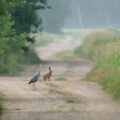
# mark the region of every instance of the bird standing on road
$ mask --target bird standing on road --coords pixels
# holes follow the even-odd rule
[[[40,65],[39,67],[39,73],[34,76],[29,82],[29,84],[33,84],[33,90],[37,90],[37,88],[35,84],[35,82],[37,82],[40,75]]]

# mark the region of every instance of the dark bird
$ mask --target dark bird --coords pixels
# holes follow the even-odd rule
[[[39,67],[39,73],[34,76],[29,82],[29,84],[33,84],[33,90],[37,90],[37,87],[35,86],[35,82],[37,82],[40,75],[40,65]]]

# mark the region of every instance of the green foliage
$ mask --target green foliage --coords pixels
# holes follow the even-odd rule
[[[26,2],[26,0],[0,0],[0,16],[4,16],[7,15],[8,11],[7,13],[8,6],[23,6]]]
[[[97,32],[97,35],[95,32],[86,37],[85,40],[86,40],[83,44],[80,52],[78,53],[81,54],[81,51],[84,56],[94,60],[95,61],[95,65],[93,69],[88,75],[85,79],[95,81],[101,84],[104,90],[108,93],[113,97],[118,100],[120,100],[120,80],[119,81],[120,75],[119,76],[120,68],[120,49],[119,51],[120,45],[120,35],[110,32],[111,33],[104,31],[101,33],[102,32]]]
[[[42,21],[42,19],[38,18],[37,11],[37,10],[41,9],[45,9],[47,6],[47,0],[26,0],[26,4],[22,7],[19,7],[17,6],[13,8],[10,8],[9,11],[12,15],[12,17],[15,21],[15,26],[18,34],[19,33],[23,32],[30,33],[32,30],[32,32],[36,32],[36,28],[39,31],[41,29],[39,25],[41,25]]]
[[[47,0],[25,0],[25,1],[23,0],[22,3],[24,3],[23,6],[19,6],[17,5],[13,7],[9,7],[8,11],[11,13],[13,20],[14,18],[15,24],[16,25],[14,25],[16,29],[17,34],[20,34],[24,32],[28,34],[32,32],[34,33],[42,30],[43,29],[41,25],[42,23],[42,18],[39,18],[37,12],[37,11],[42,9],[42,10],[49,7],[47,5]],[[33,44],[35,41],[35,39],[30,37],[29,34],[26,39],[28,43],[29,42],[31,44]],[[27,46],[23,46],[23,49],[24,51],[28,51],[29,50],[29,46],[25,45]]]
[[[72,99],[66,99],[65,102],[68,103],[80,103],[80,101],[76,99],[70,98]]]
[[[100,56],[102,53],[102,49],[106,48],[102,46],[105,46],[109,43],[116,42],[120,41],[120,36],[117,34],[112,32],[102,31],[94,31],[92,32],[84,38],[84,41],[82,46],[78,46],[75,50],[75,52],[74,50],[75,55],[86,58],[91,59],[95,59],[95,58]],[[98,56],[96,55],[99,54]]]
[[[12,28],[14,24],[13,20],[12,22],[9,14],[8,16],[4,17],[0,17],[0,32],[1,30],[0,35],[0,56],[2,56],[4,54],[8,54],[12,52],[17,52],[23,50],[21,49],[22,47],[25,43],[25,39],[26,35],[24,34],[17,35],[14,28]]]
[[[97,82],[102,86],[103,90],[104,90],[109,94],[115,99],[119,101],[120,101],[120,94],[119,90],[120,92],[120,86],[119,88],[120,84],[120,74],[119,76],[120,69],[118,68],[116,73],[116,69],[114,68],[102,68],[96,69],[94,68],[90,74],[89,72],[89,75],[84,79],[87,80],[92,81],[90,80]]]
[[[17,35],[15,29],[13,27],[14,23],[15,22],[11,21],[11,17],[12,16],[8,15],[4,17],[0,17],[0,32],[1,30],[0,35],[0,73],[8,73],[10,74],[15,72],[18,68],[17,64],[18,60],[18,58],[17,53],[21,53],[23,52],[22,47],[23,46],[27,43],[25,41],[26,35],[25,33]]]
[[[68,79],[64,78],[57,78],[56,81],[66,81]]]
[[[4,108],[2,103],[0,102],[0,116],[0,118],[3,111]],[[0,92],[0,101],[1,101],[1,99],[4,95],[1,93]]]
[[[19,54],[19,58],[18,56],[19,60],[19,63],[24,64],[37,64],[41,62],[40,58],[38,57],[33,49],[30,49],[29,51],[22,53],[24,54]]]
[[[0,101],[0,118],[1,116],[1,115],[3,111],[3,105]]]
[[[2,16],[6,14],[7,10],[7,6],[5,0],[0,0],[0,16]]]
[[[3,16],[0,15],[0,74],[12,74],[18,72],[20,69],[19,65],[22,64],[29,64],[38,63],[40,62],[39,58],[33,50],[28,50],[27,46],[29,46],[31,45],[27,43],[29,42],[33,43],[35,41],[27,35],[26,32],[29,33],[31,30],[31,26],[33,26],[37,25],[38,21],[37,17],[37,13],[35,11],[37,8],[34,9],[33,6],[35,7],[37,2],[38,1],[34,1],[18,0],[6,0],[6,2],[1,0],[0,2],[3,4],[0,4],[2,6],[6,8],[4,9],[1,7],[0,8],[2,12],[2,10],[7,13],[7,14],[3,14]],[[43,7],[44,6],[46,5],[46,2],[41,0],[40,1]],[[8,12],[12,13],[12,15],[8,14],[8,13]],[[32,20],[30,23],[31,18],[30,14],[31,16],[32,15]],[[31,5],[29,9],[29,4]],[[27,29],[30,29],[28,32]],[[26,13],[23,15],[21,14]],[[40,8],[43,9],[45,8]],[[32,14],[33,12],[33,16]],[[24,23],[26,24],[23,24]],[[20,28],[21,27],[23,28]]]

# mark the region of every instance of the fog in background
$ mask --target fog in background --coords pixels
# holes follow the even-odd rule
[[[48,5],[51,6],[51,9],[48,9],[41,12],[40,10],[38,13],[39,15],[43,17],[43,25],[45,29],[45,31],[52,32],[59,32],[61,28],[99,28],[112,27],[110,26],[119,28],[120,24],[119,25],[120,19],[120,0],[114,0],[114,3],[113,0],[48,0]]]

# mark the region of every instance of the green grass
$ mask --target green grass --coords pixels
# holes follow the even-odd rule
[[[94,57],[98,54],[100,55],[102,54],[102,50],[107,47],[105,47],[105,46],[110,43],[117,42],[119,42],[120,40],[120,36],[117,34],[113,32],[105,31],[94,31],[92,32],[85,37],[84,40],[83,45],[81,46],[76,47],[75,51],[74,49],[74,54],[79,57],[90,59],[93,59],[94,61]]]
[[[22,53],[16,54],[18,53],[12,53],[7,56],[3,56],[0,60],[0,74],[4,75],[5,74],[13,75],[20,71],[21,71],[20,66],[23,65],[35,64],[39,64],[41,61],[37,55],[34,50],[30,49],[28,52]]]
[[[104,91],[105,91],[115,99],[119,101],[120,101],[120,64],[120,35],[115,33],[116,32],[100,31],[93,31],[92,33],[85,37],[85,38],[84,42],[82,46],[78,46],[75,50],[74,53],[80,57],[91,59],[95,61],[95,63],[94,67],[90,73],[84,79],[86,80],[98,82],[102,87]]]
[[[70,112],[78,112],[76,109],[72,108],[71,107]]]
[[[91,80],[99,83],[104,91],[110,95],[115,99],[119,101],[120,103],[120,76],[119,74],[120,70],[119,68],[116,73],[116,70],[113,68],[103,68],[99,69],[95,69],[90,73],[89,74],[85,79],[86,80],[92,81]]]
[[[56,81],[67,81],[67,79],[62,77],[61,78],[57,78]]]
[[[62,91],[61,91],[54,89],[50,89],[49,92],[49,94],[54,95],[60,95],[65,96],[69,95],[69,93]]]
[[[52,84],[48,84],[49,87],[53,87],[54,88],[59,87],[57,85],[50,83]]]
[[[19,55],[19,63],[28,65],[31,64],[39,64],[41,61],[37,54],[36,53],[33,49],[30,49],[29,51]]]
[[[78,103],[76,104],[80,103],[80,101],[76,99],[70,98],[68,99],[66,99],[65,102],[69,104],[72,103],[73,104],[74,103]]]
[[[2,113],[4,109],[3,103],[1,102],[0,103],[0,118],[2,114]],[[0,102],[1,100],[1,98],[5,95],[1,93],[0,93]]]
[[[0,118],[2,114],[4,108],[2,103],[0,101]]]

